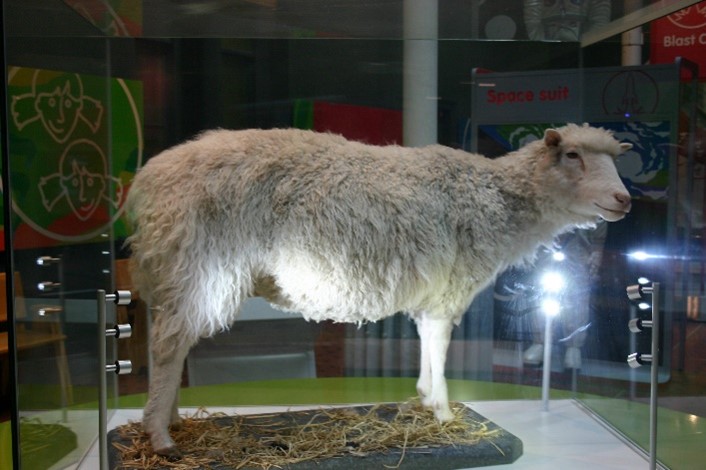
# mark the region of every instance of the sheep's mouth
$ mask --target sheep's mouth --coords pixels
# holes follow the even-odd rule
[[[623,209],[613,209],[607,208],[599,204],[594,202],[594,205],[600,209],[600,216],[605,219],[613,221],[622,219],[627,215],[628,211]],[[606,213],[610,216],[606,217],[605,213]]]

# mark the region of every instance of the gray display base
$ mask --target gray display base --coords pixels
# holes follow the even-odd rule
[[[467,407],[464,418],[471,423],[484,423],[489,431],[499,430],[491,439],[483,439],[473,445],[451,445],[431,448],[427,447],[419,449],[408,447],[401,465],[397,469],[423,469],[446,470],[470,468],[512,463],[522,455],[523,448],[521,440]],[[364,457],[349,455],[343,455],[333,458],[307,461],[279,467],[285,469],[298,470],[384,469],[386,466],[396,468],[402,453],[401,449],[391,449],[387,452],[371,453]],[[266,421],[271,424],[274,416],[284,426],[290,426],[295,423],[302,424],[308,423],[319,410],[305,410],[292,412],[270,413],[266,414]],[[121,439],[114,429],[108,435],[110,469],[122,469],[121,454],[112,444],[116,442],[126,446],[132,445],[128,440]],[[216,423],[228,427],[234,417],[213,417]],[[360,414],[368,412],[371,407],[351,407],[346,409]],[[221,470],[230,470],[234,467],[220,465],[213,461],[209,468]],[[248,415],[245,419],[257,422],[259,415]],[[384,412],[379,412],[379,416],[386,416]],[[394,413],[387,413],[392,417]]]

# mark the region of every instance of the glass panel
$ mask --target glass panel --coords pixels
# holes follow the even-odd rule
[[[14,262],[17,342],[18,347],[17,380],[22,468],[63,468],[82,459],[98,434],[99,365],[97,359],[97,341],[108,341],[108,363],[115,361],[115,341],[98,337],[96,289],[113,290],[117,239],[124,239],[126,229],[120,218],[129,181],[142,157],[142,100],[140,84],[128,78],[111,57],[123,52],[62,2],[30,2],[8,6],[4,20],[17,28],[5,28],[8,70],[7,78],[10,176],[13,218],[5,223],[5,230],[12,230]],[[24,29],[28,15],[36,14],[35,28],[47,21],[46,36],[37,29]],[[112,374],[108,378],[108,403],[112,408],[117,385]],[[108,324],[115,324],[115,308],[108,307]]]
[[[477,296],[452,334],[446,370],[452,400],[518,399],[539,402],[547,379],[553,398],[575,399],[643,448],[648,448],[649,366],[631,370],[626,355],[650,350],[649,334],[629,332],[628,320],[646,315],[628,302],[624,288],[644,275],[663,284],[660,368],[660,458],[674,468],[688,467],[698,446],[677,447],[674,436],[687,442],[703,430],[700,350],[694,344],[702,337],[704,274],[702,267],[703,162],[699,154],[704,94],[680,79],[689,64],[659,59],[644,67],[650,46],[645,44],[634,67],[622,67],[619,33],[693,2],[442,1],[431,15],[433,28],[411,27],[415,3],[398,0],[370,2],[277,0],[106,2],[107,10],[86,8],[86,1],[16,1],[6,2],[11,167],[14,220],[6,224],[15,235],[16,272],[23,290],[14,292],[23,314],[17,325],[30,330],[49,325],[63,340],[63,348],[20,353],[20,414],[24,423],[59,424],[77,435],[77,449],[61,462],[77,461],[95,433],[97,392],[95,289],[135,289],[127,265],[130,252],[123,244],[130,230],[123,217],[123,202],[136,170],[152,156],[207,129],[296,128],[333,132],[374,145],[434,143],[496,157],[542,137],[545,128],[582,120],[611,129],[618,138],[635,145],[616,165],[634,200],[627,219],[557,238],[566,258],[558,262],[552,250],[540,250],[535,264],[508,269]],[[362,325],[304,321],[256,297],[247,301],[229,330],[199,342],[187,356],[180,389],[182,406],[274,405],[400,401],[414,394],[420,359],[420,340],[413,322],[401,315]],[[136,291],[137,301],[117,309],[117,319],[133,324],[133,338],[108,344],[120,359],[132,359],[134,373],[117,380],[120,407],[143,407],[147,397],[149,312],[160,312]],[[541,311],[542,275],[551,266],[566,274],[559,316],[549,322]],[[433,85],[410,94],[408,80],[417,59]],[[39,319],[37,309],[48,305],[62,310]],[[43,255],[61,261],[44,267],[35,263]],[[56,291],[39,291],[38,284],[57,281]],[[76,422],[91,430],[85,440]],[[425,109],[416,122],[410,109]],[[25,455],[32,442],[22,433]]]

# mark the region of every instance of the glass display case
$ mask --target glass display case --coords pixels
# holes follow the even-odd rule
[[[706,423],[705,369],[704,166],[706,3],[694,1],[592,1],[260,0],[9,0],[2,5],[5,74],[2,131],[4,257],[1,377],[0,468],[98,468],[105,463],[98,430],[141,417],[151,371],[150,328],[159,308],[144,300],[130,278],[128,237],[132,232],[124,205],[136,174],[155,154],[211,129],[294,128],[333,133],[368,144],[416,147],[438,144],[495,158],[541,138],[547,128],[585,122],[608,129],[633,148],[615,161],[621,179],[632,197],[632,210],[623,220],[561,235],[530,264],[508,268],[475,297],[452,336],[445,368],[450,400],[466,403],[523,440],[524,454],[511,465],[566,466],[609,465],[656,464],[675,469],[698,468]],[[414,323],[403,313],[372,323],[308,322],[255,296],[247,301],[230,329],[202,340],[189,351],[181,379],[180,408],[247,412],[328,405],[404,402],[416,394],[421,342]],[[541,280],[548,271],[561,278],[554,318],[541,307],[548,288]],[[626,296],[626,287],[645,280],[646,311]],[[118,289],[132,292],[130,304],[104,303]],[[130,325],[130,334],[104,334],[113,324]],[[112,374],[118,362],[124,374]],[[651,297],[656,282],[660,296]]]

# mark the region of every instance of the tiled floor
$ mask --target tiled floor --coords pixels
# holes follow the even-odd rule
[[[549,411],[542,411],[540,401],[519,400],[515,401],[486,401],[467,403],[474,410],[523,440],[524,454],[513,464],[496,466],[492,468],[533,469],[541,470],[570,468],[574,470],[591,469],[631,469],[648,468],[646,457],[638,453],[590,416],[572,400],[561,400],[549,402]],[[124,409],[118,411],[109,422],[109,429],[133,419],[141,420],[141,409]],[[93,445],[87,457],[77,466],[76,470],[98,470],[99,457],[97,445]],[[222,411],[230,413],[262,413],[288,409],[283,407],[242,407],[225,409],[208,409],[212,411]],[[193,413],[195,409],[183,409],[188,413]],[[311,407],[296,407],[297,410]]]

